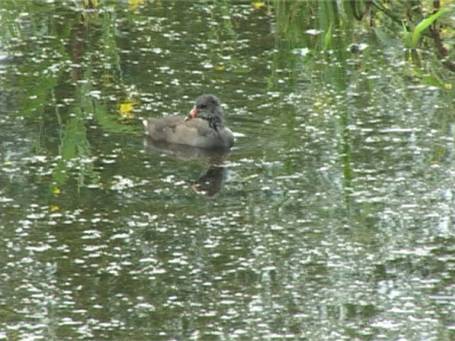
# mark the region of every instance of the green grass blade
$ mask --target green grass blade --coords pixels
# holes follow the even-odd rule
[[[431,25],[441,16],[450,11],[446,8],[442,9],[423,20],[416,26],[412,34],[411,45],[412,48],[416,48],[419,42],[424,31]]]
[[[332,24],[331,22],[326,32],[325,33],[323,43],[325,51],[332,47]]]

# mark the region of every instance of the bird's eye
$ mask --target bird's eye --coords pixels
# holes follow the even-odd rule
[[[200,104],[199,107],[200,109],[204,109],[208,107],[207,106],[206,104]]]

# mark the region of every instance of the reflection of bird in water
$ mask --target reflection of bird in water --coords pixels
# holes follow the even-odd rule
[[[197,160],[209,165],[208,170],[196,180],[194,182],[191,187],[195,192],[211,197],[215,196],[222,189],[227,172],[227,168],[223,164],[229,153],[227,150],[218,150],[197,148],[185,145],[172,144],[154,141],[148,137],[144,139],[144,147],[148,150],[165,154],[181,160]]]
[[[218,166],[213,164],[203,175],[198,178],[192,186],[192,188],[195,192],[203,194],[209,196],[207,197],[212,197],[218,193],[221,189],[225,179],[227,171],[226,167]]]

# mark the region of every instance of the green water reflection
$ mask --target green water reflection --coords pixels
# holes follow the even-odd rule
[[[449,63],[423,38],[412,59],[404,48],[404,42],[392,34],[394,19],[377,9],[374,30],[353,19],[366,9],[349,7],[346,2],[275,2],[97,1],[8,1],[0,2],[0,260],[0,339],[172,340],[265,339],[352,340],[452,340],[455,334],[455,242],[454,214],[455,135],[454,76]],[[139,119],[188,112],[196,96],[208,92],[217,94],[223,101],[228,126],[236,133],[236,145],[228,155],[208,155],[180,149],[161,149],[144,140]],[[453,32],[453,13],[441,21]],[[423,8],[415,14],[422,21],[427,11]],[[401,1],[398,10],[408,11]]]

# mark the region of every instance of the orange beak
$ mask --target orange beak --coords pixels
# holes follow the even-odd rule
[[[187,116],[185,120],[186,121],[197,117],[198,113],[197,107],[195,105]]]

